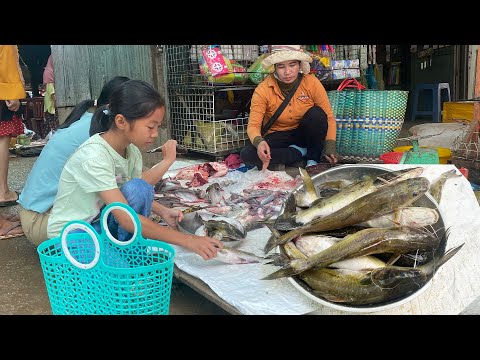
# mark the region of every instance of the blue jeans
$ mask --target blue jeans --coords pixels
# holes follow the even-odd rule
[[[154,187],[142,179],[136,178],[125,183],[120,189],[130,207],[138,214],[148,217],[150,216],[154,197]],[[119,225],[112,213],[109,213],[107,222],[108,227],[112,235],[113,236],[120,241],[128,241],[133,234],[128,232]],[[98,233],[101,233],[100,219],[95,221],[91,224]]]

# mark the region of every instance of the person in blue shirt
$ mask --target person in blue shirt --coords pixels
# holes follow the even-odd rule
[[[78,147],[90,137],[89,132],[92,118],[96,108],[109,103],[111,93],[130,78],[122,76],[118,76],[113,78],[103,86],[98,100],[85,100],[79,103],[72,111],[63,124],[61,124],[42,150],[34,164],[18,200],[20,205],[19,214],[21,223],[26,236],[32,244],[37,245],[47,239],[47,228],[48,218],[57,193],[60,176],[64,166],[69,157],[76,151]]]

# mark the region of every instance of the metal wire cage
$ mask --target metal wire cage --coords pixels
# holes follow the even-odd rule
[[[468,178],[475,183],[480,183],[480,122],[477,120],[473,120],[469,125],[467,129],[455,138],[451,146],[452,155],[451,160],[452,163],[459,168],[465,168],[469,170],[469,174]]]
[[[217,45],[230,66],[238,64],[238,67],[229,67],[230,76],[224,76],[216,78],[201,72],[205,70],[204,63],[204,56],[203,51],[208,49],[211,46],[203,45],[164,45],[166,80],[168,87],[173,86],[177,87],[186,86],[223,86],[236,87],[245,84],[254,86],[254,84],[248,84],[247,73],[248,68],[259,57],[259,49],[258,45]]]
[[[60,236],[44,242],[37,247],[53,315],[167,315],[169,310],[175,251],[173,247],[163,242],[142,238],[139,218],[131,208],[121,203],[112,203],[103,210],[101,219],[102,231],[100,236],[91,225],[82,221],[72,221],[65,226]],[[107,215],[116,208],[127,212],[135,224],[135,232],[130,240],[122,242],[112,237],[106,224]]]
[[[208,47],[204,45],[164,45],[165,71],[168,93],[168,107],[172,128],[172,136],[177,142],[188,150],[218,156],[224,155],[239,150],[245,146],[248,139],[246,131],[247,127],[250,102],[256,84],[250,81],[247,70],[259,56],[259,45],[218,45],[223,55],[230,64],[239,64],[240,66],[230,69],[228,74],[216,77],[211,76],[202,69],[202,62],[204,58],[204,52]]]

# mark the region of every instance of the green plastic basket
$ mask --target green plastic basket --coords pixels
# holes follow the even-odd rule
[[[137,214],[128,206],[122,203],[111,203],[101,213],[101,232],[100,236],[91,225],[83,221],[71,221],[63,228],[60,236],[41,243],[37,248],[53,314],[58,315],[139,315],[145,314],[167,315],[169,310],[175,251],[171,245],[160,241],[142,238],[141,227]],[[117,209],[127,212],[136,226],[131,240],[122,242],[114,238],[108,229],[107,217],[110,212]]]
[[[355,90],[349,89],[347,90],[336,90],[328,91],[327,93],[332,109],[336,118],[373,118],[404,119],[407,107],[408,95],[409,91],[395,90]]]
[[[337,129],[336,143],[338,153],[344,162],[374,162],[381,163],[380,156],[387,152],[391,152],[395,146],[401,129],[403,124],[403,120],[391,119],[373,119],[365,118],[363,119],[336,119]]]

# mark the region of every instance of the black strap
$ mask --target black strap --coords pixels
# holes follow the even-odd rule
[[[302,79],[303,75],[304,74],[300,73],[296,84],[295,85],[287,95],[282,103],[273,115],[265,126],[262,126],[261,133],[262,136],[267,132],[280,115],[283,111],[296,91]]]

